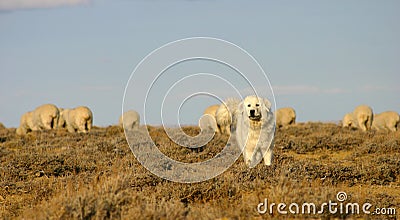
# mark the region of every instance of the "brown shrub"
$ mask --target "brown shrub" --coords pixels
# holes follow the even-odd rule
[[[367,132],[345,129],[333,124],[313,123],[302,123],[276,132],[275,158],[272,166],[266,167],[261,163],[253,169],[247,169],[241,158],[230,168],[218,177],[204,182],[189,184],[176,183],[161,179],[148,171],[136,160],[127,143],[122,129],[115,126],[104,128],[94,127],[89,134],[72,134],[62,130],[33,132],[23,137],[15,135],[15,129],[4,129],[0,131],[0,191],[0,218],[12,218],[43,219],[47,218],[72,219],[210,219],[284,218],[276,213],[261,215],[256,212],[256,206],[266,198],[272,202],[298,203],[311,202],[318,204],[336,199],[336,194],[340,191],[345,191],[349,197],[348,201],[361,203],[368,202],[377,207],[400,207],[400,132],[385,133]],[[180,147],[170,141],[162,128],[148,126],[149,132],[159,149],[167,155],[176,160],[188,162],[198,162],[211,158],[221,151],[228,140],[228,136],[218,135],[206,145],[196,150]],[[369,218],[371,216],[339,214],[332,215],[325,213],[317,215],[299,215],[290,217],[335,218]],[[184,133],[195,137],[199,132],[198,127],[184,127]],[[396,210],[398,215],[374,216],[370,218],[398,218],[400,210]]]

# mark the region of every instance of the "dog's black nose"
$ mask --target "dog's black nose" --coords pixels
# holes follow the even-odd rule
[[[255,112],[255,110],[250,110],[250,115],[253,116],[254,116]]]

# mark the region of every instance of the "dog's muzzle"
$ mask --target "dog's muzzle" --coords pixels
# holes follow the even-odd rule
[[[261,118],[261,114],[257,115],[255,114],[255,110],[250,110],[250,114],[249,119],[252,120],[259,121]]]

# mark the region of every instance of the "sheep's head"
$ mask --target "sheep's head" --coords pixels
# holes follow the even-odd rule
[[[353,118],[351,113],[349,113],[345,115],[342,122],[343,127],[352,127],[353,123],[352,117]]]

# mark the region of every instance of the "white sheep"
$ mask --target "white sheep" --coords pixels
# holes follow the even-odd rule
[[[32,131],[35,129],[33,123],[33,111],[31,111],[23,114],[20,119],[20,124],[18,128],[16,129],[16,133],[19,135],[24,135],[31,131]]]
[[[376,130],[393,131],[397,131],[397,128],[400,122],[400,117],[398,113],[394,111],[387,111],[377,114],[375,114],[374,117],[372,125],[372,128]]]
[[[346,113],[342,120],[342,126],[345,127],[353,127],[353,114],[351,113]]]
[[[93,120],[93,116],[92,112],[88,107],[84,106],[80,106],[73,109],[62,109],[60,116],[59,127],[66,127],[69,132],[72,133],[76,132],[81,133],[86,133],[90,131],[92,127]]]
[[[36,108],[33,112],[32,120],[34,128],[33,130],[48,130],[55,129],[57,126],[59,118],[59,112],[58,107],[52,104],[45,104]]]
[[[343,126],[344,127],[348,127],[359,128],[364,131],[367,131],[371,129],[373,120],[373,112],[372,108],[366,105],[361,105],[356,107],[352,113],[349,113],[345,115],[342,122]]]
[[[296,113],[294,109],[290,107],[285,107],[287,108],[281,108],[277,110],[275,114],[276,116],[276,125],[278,128],[282,127],[286,127],[286,126],[295,124],[296,118]]]
[[[216,121],[221,133],[230,135],[231,133],[231,129],[234,129],[236,125],[236,117],[238,109],[238,106],[241,101],[239,99],[235,98],[227,98],[225,102],[220,105],[216,112]]]
[[[205,129],[207,130],[208,129],[218,133],[220,132],[216,121],[216,113],[220,105],[212,105],[208,107],[207,107],[204,112],[202,117],[200,118],[199,122],[199,126],[202,130]]]
[[[57,107],[55,105],[51,104],[45,104],[38,107],[33,111],[27,112],[21,116],[20,122],[20,126],[17,128],[16,133],[19,135],[24,135],[31,131],[46,130],[55,129],[57,126],[59,118],[59,111]]]
[[[140,117],[139,113],[133,110],[131,110],[124,112],[119,118],[119,126],[129,131],[139,129],[140,123]]]

